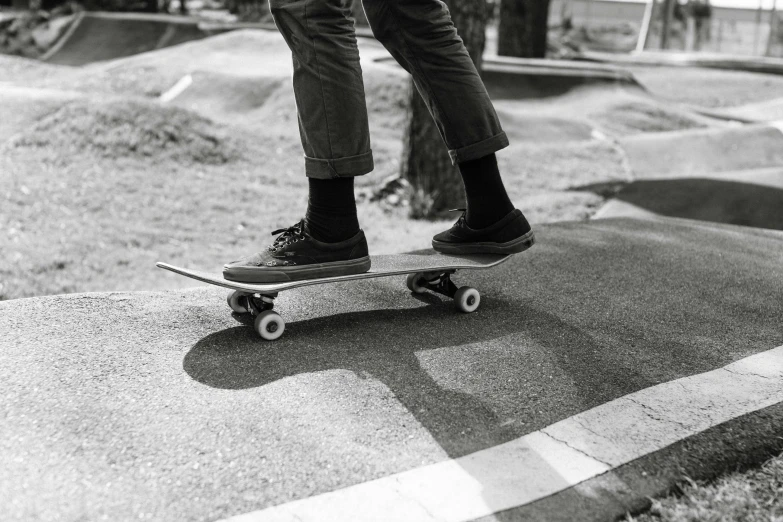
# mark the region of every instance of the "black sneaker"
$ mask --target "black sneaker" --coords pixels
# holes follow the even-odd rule
[[[531,247],[535,242],[535,237],[528,222],[522,212],[516,209],[511,212],[494,224],[482,229],[471,229],[467,224],[464,209],[458,209],[464,212],[452,228],[433,236],[432,245],[436,251],[447,254],[511,254],[521,252]]]
[[[289,228],[273,231],[273,235],[280,234],[266,250],[224,265],[223,275],[226,280],[247,283],[272,283],[357,274],[367,272],[371,265],[366,238],[362,230],[350,239],[336,243],[326,243],[315,240],[306,232],[303,220]]]

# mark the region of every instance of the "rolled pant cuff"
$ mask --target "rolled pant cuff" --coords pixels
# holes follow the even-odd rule
[[[509,141],[505,132],[501,132],[492,137],[470,145],[456,149],[449,150],[449,154],[454,165],[464,162],[477,159],[486,156],[504,148],[509,145]]]
[[[373,171],[374,165],[372,151],[367,152],[359,155],[334,159],[322,159],[312,158],[305,156],[305,172],[308,177],[320,179],[331,179],[341,177],[350,177],[363,175]]]

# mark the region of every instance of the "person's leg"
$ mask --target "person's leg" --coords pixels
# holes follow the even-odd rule
[[[293,84],[305,161],[305,172],[309,179],[309,200],[305,219],[293,226],[273,233],[280,234],[271,246],[262,251],[224,266],[224,278],[235,281],[264,283],[353,274],[369,270],[370,262],[366,240],[357,219],[353,188],[353,177],[371,172],[373,165],[364,89],[353,20],[350,15],[350,0],[270,0],[270,8],[277,26],[292,52],[294,70]]]
[[[270,7],[275,23],[291,48],[294,68],[293,84],[298,111],[298,118],[305,157],[305,172],[310,179],[308,207],[306,221],[308,231],[321,241],[336,242],[352,237],[360,230],[353,195],[353,181],[345,179],[332,183],[325,181],[365,174],[373,170],[373,165],[363,80],[353,20],[350,12],[351,2],[347,0],[271,0]]]
[[[532,232],[522,213],[514,208],[505,190],[494,153],[509,144],[482,80],[453,24],[447,6],[439,0],[363,0],[365,11],[375,36],[411,75],[418,90],[427,105],[454,162],[460,169],[467,194],[467,212],[455,226],[463,231],[453,229],[435,237],[433,245],[437,250],[460,253],[494,250],[517,252],[528,248],[534,241]],[[444,245],[447,240],[475,243],[471,245]]]
[[[293,85],[297,108],[300,132],[305,158],[305,172],[308,177],[324,179],[362,175],[373,171],[373,162],[363,80],[353,20],[350,11],[350,0],[270,0],[270,9],[276,24],[292,52],[293,64]]]
[[[473,160],[500,150],[508,145],[508,140],[502,129],[485,87],[466,49],[453,24],[447,6],[439,0],[363,0],[364,9],[374,34],[403,68],[411,74],[418,90],[428,107],[455,163]]]

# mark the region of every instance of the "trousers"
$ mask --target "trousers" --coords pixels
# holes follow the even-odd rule
[[[364,175],[374,169],[364,88],[350,0],[270,0],[270,9],[276,25],[293,53],[293,84],[305,161],[305,174],[309,177],[324,179]],[[454,164],[479,158],[506,147],[508,143],[486,89],[453,23],[447,6],[441,0],[363,0],[364,10],[374,35],[412,77],[434,120]]]

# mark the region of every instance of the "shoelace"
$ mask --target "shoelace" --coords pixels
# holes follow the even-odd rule
[[[458,219],[455,225],[461,227],[466,225],[466,215],[467,209],[462,208],[459,208],[455,209],[450,209],[449,212],[462,212],[462,214]]]
[[[280,234],[274,241],[272,245],[270,245],[269,250],[277,250],[295,242],[305,238],[304,231],[304,220],[300,220],[298,223],[288,228],[278,229],[272,232],[271,235],[276,235]]]

